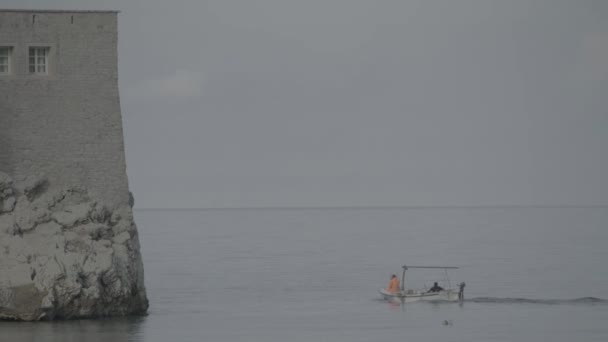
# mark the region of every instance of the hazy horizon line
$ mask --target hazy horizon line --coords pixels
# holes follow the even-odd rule
[[[340,210],[363,209],[475,209],[528,208],[608,208],[608,204],[590,204],[574,205],[562,204],[540,205],[514,205],[440,205],[436,206],[430,205],[402,206],[254,206],[232,207],[134,207],[133,210],[140,211],[200,211],[223,210]]]

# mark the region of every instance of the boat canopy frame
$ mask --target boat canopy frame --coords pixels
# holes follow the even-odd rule
[[[447,272],[448,269],[458,269],[458,267],[450,266],[412,266],[404,265],[402,266],[403,272],[402,270],[401,288],[401,292],[405,291],[405,274],[408,269],[443,269],[445,272],[448,285],[449,288],[451,288],[451,285]]]

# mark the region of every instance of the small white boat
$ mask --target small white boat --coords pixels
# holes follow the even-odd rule
[[[378,290],[385,300],[398,301],[405,303],[420,301],[448,301],[452,302],[464,300],[463,290],[464,292],[465,282],[460,283],[458,289],[452,289],[447,272],[448,269],[457,269],[457,267],[443,266],[405,266],[404,264],[401,282],[401,289],[397,292],[390,292],[385,289]],[[405,283],[405,272],[409,269],[444,269],[446,276],[447,288],[443,288],[439,291],[435,291],[424,289],[407,289],[404,287]]]

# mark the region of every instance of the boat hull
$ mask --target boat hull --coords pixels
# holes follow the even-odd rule
[[[450,289],[445,290],[438,292],[432,292],[430,293],[422,291],[412,290],[408,290],[404,292],[399,292],[395,293],[389,292],[384,289],[378,290],[385,300],[402,302],[409,303],[407,302],[428,301],[445,301],[454,302],[459,301],[458,291]]]

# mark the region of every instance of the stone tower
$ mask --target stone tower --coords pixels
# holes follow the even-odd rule
[[[0,10],[0,170],[19,178],[43,173],[47,176],[51,187],[86,186],[91,195],[102,200],[113,207],[128,203],[129,196],[125,162],[121,114],[119,100],[117,62],[117,12]]]
[[[138,314],[144,313],[148,308],[137,229],[133,220],[126,169],[118,85],[117,56],[117,11],[0,10],[0,319],[36,320]]]

